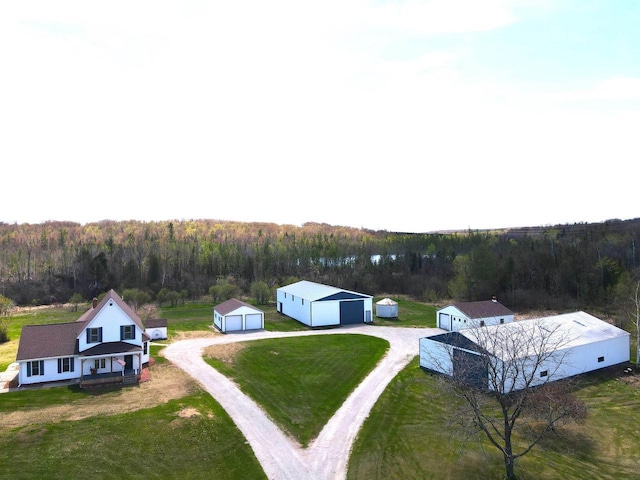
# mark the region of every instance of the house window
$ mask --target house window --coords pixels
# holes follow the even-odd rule
[[[481,319],[480,324],[481,327],[485,326],[485,322],[486,321],[482,320]]]
[[[124,325],[120,327],[121,333],[121,340],[130,340],[135,339],[135,329],[133,325]]]
[[[102,359],[95,359],[94,362],[94,367],[96,370],[102,368],[103,370],[106,366],[106,359],[104,358],[100,358]]]
[[[544,370],[546,371],[541,371],[540,373],[540,377],[547,377],[548,375],[548,371]]]
[[[599,363],[604,362],[605,357],[604,356],[600,356],[599,358],[598,356],[598,361]]]
[[[304,299],[302,297],[301,301],[301,304],[304,305]]]
[[[504,318],[501,318],[500,320],[500,324],[504,324]]]
[[[75,371],[74,370],[74,358],[72,357],[67,357],[63,358],[59,358],[58,361],[58,373],[71,372]]]
[[[27,377],[36,376],[40,376],[44,375],[44,360],[39,360],[37,361],[33,361],[27,362]]]
[[[87,328],[86,333],[87,331],[87,343],[98,343],[102,341],[102,327],[98,327],[100,328]]]
[[[143,347],[143,354],[146,355],[147,355],[148,351],[148,342],[144,342]]]

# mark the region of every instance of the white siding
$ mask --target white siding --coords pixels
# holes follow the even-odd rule
[[[311,308],[312,302],[301,297],[296,297],[295,295],[289,294],[281,290],[277,290],[277,300],[281,305],[281,313],[297,320],[304,324],[311,326]],[[314,326],[316,326],[314,321]]]
[[[338,325],[340,324],[340,301],[323,301],[313,302],[312,307],[312,321],[311,326],[316,327]]]
[[[420,366],[427,369],[448,375],[452,375],[453,369],[451,361],[451,347],[444,343],[431,340],[428,338],[421,338],[419,341],[419,348]]]
[[[88,328],[102,328],[102,343],[121,341],[120,334],[120,325],[136,325],[120,308],[115,301],[109,301],[97,314],[93,320],[89,323]],[[79,337],[79,351],[81,352],[100,343],[93,343],[87,344],[86,339],[86,330],[83,330]],[[142,345],[141,334],[141,330],[137,327],[135,328],[136,336],[135,340],[126,340],[127,343],[138,345]]]
[[[63,372],[58,375],[58,359],[56,358],[42,359],[44,364],[44,375],[35,375],[28,377],[27,374],[27,365],[28,361],[19,362],[19,382],[24,385],[29,384],[74,379],[80,377],[80,362],[78,358],[74,357],[74,372]]]

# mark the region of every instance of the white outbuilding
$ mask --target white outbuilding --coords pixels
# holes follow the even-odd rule
[[[152,340],[156,340],[167,339],[168,337],[167,328],[168,330],[168,323],[167,319],[149,319],[144,322],[145,331],[149,336]]]
[[[436,311],[437,327],[449,331],[456,331],[468,328],[509,323],[514,322],[514,313],[494,298],[492,300],[454,303]]]
[[[398,303],[390,298],[384,298],[376,303],[376,316],[382,318],[398,318]]]
[[[214,307],[214,326],[220,331],[224,333],[238,331],[264,329],[264,312],[251,305],[237,299],[233,298],[221,303]]]
[[[278,288],[276,293],[277,311],[311,327],[334,326],[351,324],[368,323],[372,322],[372,310],[373,297],[368,295],[304,280]]]
[[[584,312],[580,311],[572,313],[536,319],[524,320],[507,324],[473,328],[421,338],[419,344],[420,367],[450,376],[464,376],[464,380],[480,388],[494,390],[492,378],[508,378],[513,379],[507,390],[512,391],[589,372],[630,361],[630,333]]]

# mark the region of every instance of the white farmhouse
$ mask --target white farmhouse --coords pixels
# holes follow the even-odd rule
[[[277,312],[288,316],[310,327],[319,327],[366,323],[372,322],[373,300],[372,296],[304,280],[276,289]]]
[[[149,363],[149,345],[150,338],[145,332],[142,321],[114,290],[110,290],[99,303],[95,298],[93,306],[75,322],[58,324],[34,325],[25,325],[22,329],[17,356],[19,367],[18,380],[20,385],[25,385],[61,381],[78,381],[82,387],[109,383],[129,384],[140,381],[142,367]]]
[[[465,380],[480,388],[492,390],[491,374],[497,377],[517,364],[518,375],[504,375],[514,380],[512,385],[506,385],[508,391],[523,389],[527,380],[530,387],[630,361],[630,337],[629,333],[589,314],[581,311],[572,313],[499,325],[468,329],[421,338],[419,342],[420,366],[425,369],[450,376],[466,376]],[[527,339],[528,346],[523,347],[520,338]],[[542,351],[552,352],[549,356],[541,355]],[[474,372],[473,379],[468,376],[470,371]],[[517,349],[516,355],[509,347]],[[506,339],[493,342],[494,338]],[[538,358],[546,358],[540,363]]]
[[[468,328],[509,323],[514,321],[514,313],[494,298],[491,300],[486,301],[464,302],[451,304],[436,311],[437,326],[442,329],[450,331],[457,331]]]
[[[237,299],[233,298],[220,303],[214,309],[214,326],[223,333],[248,330],[264,329],[264,312],[251,305]]]

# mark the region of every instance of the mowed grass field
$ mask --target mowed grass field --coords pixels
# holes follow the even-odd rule
[[[259,340],[240,344],[231,353],[228,345],[214,346],[205,351],[205,361],[236,382],[244,392],[261,405],[280,428],[289,432],[305,447],[317,436],[324,426],[355,388],[375,366],[389,348],[389,343],[385,340],[365,335],[347,334]]]
[[[390,384],[374,407],[358,436],[350,459],[348,479],[388,479],[499,480],[505,476],[500,452],[481,436],[472,441],[463,439],[451,425],[459,399],[449,396],[440,388],[437,376],[421,370],[417,356]],[[625,375],[620,367],[613,367],[605,371],[584,375],[575,393],[586,402],[589,412],[585,424],[560,427],[515,464],[519,480],[592,479],[640,479],[640,450],[638,440],[640,433],[640,377]]]
[[[0,478],[146,478],[186,478],[259,479],[265,477],[249,446],[222,408],[181,371],[162,358],[160,345],[151,348],[156,359],[150,381],[140,386],[90,393],[69,386],[0,394]],[[349,465],[348,479],[501,479],[504,473],[500,453],[484,441],[464,444],[450,427],[448,419],[456,412],[456,401],[438,388],[438,378],[419,369],[417,357],[393,380],[372,411],[356,441]],[[560,428],[517,463],[519,479],[637,479],[640,466],[640,383],[637,376],[626,376],[616,368],[585,376],[577,393],[590,407],[585,424]],[[298,344],[289,346],[272,343],[247,342],[242,349],[214,357],[223,371],[237,379],[252,374],[252,368],[238,364],[264,362],[270,366],[262,370],[279,370],[273,378],[256,379],[254,389],[266,388],[269,394],[253,393],[269,412],[282,411],[291,418],[278,421],[305,443],[315,436],[331,413],[304,396],[306,392],[291,383],[292,378],[305,374],[303,362],[295,360],[295,355],[309,355],[308,360],[315,363],[313,371],[326,396],[337,399],[352,388],[341,381],[328,381],[341,363],[359,365],[351,376],[355,380],[368,371],[387,347],[360,345],[356,354],[335,344],[330,356],[306,352],[314,346]],[[160,316],[169,320],[170,342],[184,334],[212,334],[212,305],[188,304],[161,310]],[[435,326],[435,307],[399,299],[399,319],[380,320],[374,317],[374,325]],[[13,318],[10,333],[19,331],[22,324],[74,321],[87,309],[80,306],[78,313],[67,309],[35,309]],[[265,308],[267,329],[295,330],[307,328],[275,312],[275,306]],[[308,403],[308,412],[291,412],[291,402]],[[9,357],[6,344],[0,346],[0,358]],[[356,335],[329,335],[310,339],[351,337]]]

